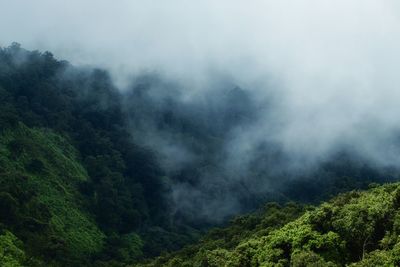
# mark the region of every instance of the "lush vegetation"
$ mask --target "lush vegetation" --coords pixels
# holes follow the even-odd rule
[[[7,229],[4,236],[5,240],[15,238],[9,231],[17,233],[19,238],[23,241],[29,255],[40,255],[43,260],[49,259],[49,263],[63,255],[63,262],[70,264],[75,261],[100,252],[105,242],[105,236],[96,224],[94,218],[87,212],[82,196],[77,190],[78,184],[87,181],[88,177],[84,168],[78,163],[76,150],[72,147],[61,137],[51,132],[38,129],[30,129],[21,124],[10,130],[4,130],[0,138],[1,183],[0,181],[1,219],[4,229]]]
[[[48,264],[69,266],[131,262],[147,255],[157,255],[161,250],[176,249],[197,237],[197,232],[188,226],[172,225],[169,219],[168,185],[153,153],[144,147],[136,145],[128,132],[122,110],[121,97],[113,86],[106,71],[73,68],[67,62],[55,60],[51,54],[27,51],[14,44],[0,51],[0,204],[1,211],[0,220],[5,242],[15,244],[15,251],[20,248],[25,256],[18,254],[18,263],[23,257],[28,265]]]
[[[364,188],[371,182],[395,180],[400,172],[395,169],[380,169],[350,154],[342,153],[317,167],[311,172],[287,179],[288,173],[269,172],[277,166],[285,166],[286,157],[273,144],[263,144],[254,162],[250,164],[249,179],[238,179],[233,171],[227,171],[223,161],[229,133],[239,126],[245,126],[256,117],[255,107],[246,92],[236,87],[206,97],[203,102],[193,103],[182,100],[172,84],[165,83],[158,78],[145,76],[127,92],[122,93],[116,89],[106,71],[88,68],[77,68],[64,61],[56,60],[50,52],[26,51],[16,44],[0,50],[0,266],[123,266],[136,264],[154,266],[250,266],[291,265],[300,266],[341,265],[359,262],[365,265],[397,265],[399,222],[397,184],[378,187],[368,192],[354,192],[342,195],[316,208],[309,206],[338,193],[356,188]],[[227,228],[213,229],[197,243],[193,244],[206,229],[236,212],[253,210],[269,200],[280,202],[267,204],[256,213],[234,218]],[[232,194],[242,206],[216,218],[219,210],[211,211],[206,200],[218,199],[218,204]],[[176,184],[201,193],[200,197],[188,205],[178,208],[179,201],[190,196],[177,197]],[[272,181],[275,189],[267,195],[258,189],[258,183],[264,180]],[[176,147],[184,147],[190,160],[179,165]],[[145,259],[163,255],[152,262]],[[301,201],[303,205],[293,204],[291,200]]]
[[[263,213],[240,217],[234,220],[228,228],[211,231],[200,243],[188,247],[178,252],[162,256],[145,266],[239,266],[347,266],[400,266],[400,184],[389,184],[371,189],[365,192],[355,191],[343,194],[315,208],[308,207],[307,209],[291,204],[281,207],[276,204],[268,204]],[[304,211],[303,215],[295,219]]]

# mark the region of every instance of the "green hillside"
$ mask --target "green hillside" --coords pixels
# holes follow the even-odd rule
[[[41,255],[45,258],[52,258],[63,254],[65,263],[88,258],[102,249],[105,237],[86,210],[82,197],[77,189],[79,184],[88,179],[87,173],[77,159],[77,152],[64,138],[48,130],[31,129],[21,124],[12,130],[5,130],[0,135],[0,185],[1,221],[3,230],[7,230],[3,236],[7,240],[14,238],[11,233],[15,231],[29,255]]]
[[[213,95],[195,104],[181,100],[174,86],[150,75],[125,92],[116,89],[107,70],[71,66],[68,62],[56,60],[50,52],[27,51],[15,43],[0,50],[0,266],[217,266],[341,266],[358,263],[362,266],[399,266],[400,202],[399,184],[389,184],[364,191],[354,191],[341,195],[318,207],[309,206],[341,192],[364,188],[372,182],[399,181],[400,169],[383,168],[345,151],[316,166],[312,171],[293,176],[289,173],[270,170],[285,169],[290,159],[274,144],[262,144],[245,178],[224,163],[230,132],[253,119],[255,107],[244,91],[238,88]],[[255,210],[269,201],[273,201],[254,213],[233,218],[233,216]],[[258,185],[267,181],[271,190]]]
[[[16,43],[9,47],[0,49],[0,228],[4,242],[12,246],[4,248],[5,257],[12,259],[16,257],[27,266],[94,266],[124,265],[150,255],[156,255],[165,250],[177,249],[196,238],[199,232],[188,226],[181,226],[177,223],[172,224],[169,218],[168,180],[158,164],[155,155],[146,148],[134,143],[128,127],[121,102],[122,97],[113,85],[107,72],[96,69],[75,68],[65,61],[57,61],[50,52],[26,51]]]
[[[253,266],[377,266],[400,266],[400,184],[388,184],[365,191],[354,191],[340,195],[328,202],[322,204],[315,208],[307,208],[303,214],[299,216],[304,209],[294,205],[288,205],[281,207],[276,204],[268,204],[263,213],[240,217],[233,221],[229,227],[212,231],[199,243],[188,247],[178,252],[163,256],[151,262],[137,266],[216,266],[236,266],[240,267]],[[298,216],[298,218],[287,222]]]

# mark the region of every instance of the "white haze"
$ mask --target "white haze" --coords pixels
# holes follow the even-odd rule
[[[118,85],[123,88],[131,78],[143,71],[157,71],[185,85],[188,96],[210,90],[215,73],[229,77],[230,81],[252,92],[261,103],[271,94],[279,96],[274,104],[276,123],[272,132],[270,128],[271,114],[250,129],[238,131],[232,140],[231,152],[246,155],[261,140],[272,140],[282,144],[285,150],[295,157],[312,160],[326,156],[336,147],[350,145],[358,152],[384,164],[400,164],[399,150],[392,147],[392,141],[400,127],[400,3],[395,0],[336,0],[260,1],[215,0],[191,1],[121,0],[117,1],[95,0],[0,0],[0,45],[6,46],[15,41],[30,49],[50,50],[59,58],[66,59],[76,65],[85,64],[103,67],[110,70]]]

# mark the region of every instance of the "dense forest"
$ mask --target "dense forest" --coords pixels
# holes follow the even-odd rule
[[[244,89],[230,84],[191,102],[184,98],[179,85],[153,74],[140,75],[124,92],[116,87],[107,71],[88,67],[76,67],[65,61],[56,60],[50,52],[27,51],[15,43],[0,50],[0,255],[3,266],[123,266],[136,264],[154,266],[278,266],[306,266],[309,262],[317,266],[342,265],[353,263],[391,266],[398,264],[397,250],[399,196],[396,184],[377,187],[367,192],[355,191],[341,195],[317,207],[313,207],[339,193],[355,189],[366,189],[370,183],[392,182],[398,179],[400,171],[395,168],[382,168],[344,149],[307,171],[288,172],[286,163],[289,159],[275,143],[260,143],[257,154],[248,163],[252,171],[239,172],[230,169],[225,160],[231,134],[239,128],[246,127],[257,120],[257,104]],[[261,181],[268,181],[272,190],[260,190]],[[166,254],[152,262],[146,259]],[[227,227],[212,230],[203,234],[214,226]],[[234,216],[253,211],[250,215]]]
[[[178,252],[165,255],[151,262],[137,266],[211,266],[215,267],[224,266],[297,266],[400,266],[400,260],[400,216],[400,187],[398,183],[375,187],[367,191],[353,191],[341,194],[331,200],[316,207],[302,206],[291,203],[282,206],[275,203],[269,203],[257,213],[235,218],[227,228],[211,230],[198,244],[189,246]]]
[[[98,265],[112,261],[127,263],[139,258],[144,254],[155,255],[165,248],[175,249],[197,236],[197,231],[188,227],[170,223],[169,215],[168,185],[153,153],[148,149],[133,143],[126,127],[121,105],[121,96],[112,84],[107,73],[101,70],[80,70],[72,68],[67,62],[55,60],[50,53],[28,52],[15,44],[0,51],[0,70],[1,180],[1,221],[5,242],[14,242],[19,256],[25,255],[26,265],[53,264],[67,266],[86,265],[93,262]],[[24,250],[18,249],[20,242],[24,243]]]

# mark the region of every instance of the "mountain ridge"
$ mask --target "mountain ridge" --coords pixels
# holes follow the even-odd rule
[[[340,153],[309,172],[294,175],[284,170],[291,158],[282,154],[278,144],[262,143],[253,156],[249,172],[236,174],[237,168],[224,164],[230,134],[239,128],[248,126],[254,117],[254,103],[241,88],[219,88],[192,102],[180,99],[178,86],[164,81],[159,77],[147,77],[132,86],[129,92],[120,92],[114,84],[108,72],[103,69],[75,67],[65,61],[56,60],[50,52],[28,51],[15,43],[0,50],[0,253],[5,261],[13,266],[124,266],[136,264],[167,264],[170,259],[177,264],[204,264],[221,266],[243,260],[235,247],[245,252],[254,245],[254,253],[248,255],[250,262],[243,261],[239,264],[289,264],[303,260],[340,263],[334,256],[327,257],[316,252],[283,250],[284,254],[252,235],[258,233],[275,242],[291,247],[293,243],[278,238],[278,233],[291,232],[284,226],[312,208],[307,204],[315,204],[341,192],[365,188],[372,182],[379,183],[398,180],[400,173],[398,169],[382,168],[350,153]],[[334,234],[324,235],[309,226],[308,221],[300,221],[296,225],[315,239],[317,245],[326,240],[345,254],[347,247],[340,246],[342,237]],[[264,212],[236,217],[233,227],[211,231],[207,237],[203,235],[211,227],[224,226],[228,219],[253,210],[272,199],[280,204],[267,204]],[[151,262],[141,262],[184,247],[183,251]],[[391,224],[396,219],[390,217],[387,230],[396,233]],[[371,255],[369,240],[366,244],[366,260]],[[388,237],[389,247],[394,249],[396,239]],[[387,249],[376,254],[391,258]],[[190,261],[178,253],[186,253],[193,256]],[[349,253],[346,264],[356,262]],[[191,247],[186,245],[195,243],[202,235],[204,240]],[[271,255],[258,253],[256,249],[270,251]],[[296,201],[303,204],[283,204],[289,201]],[[358,246],[353,255],[361,256]]]

